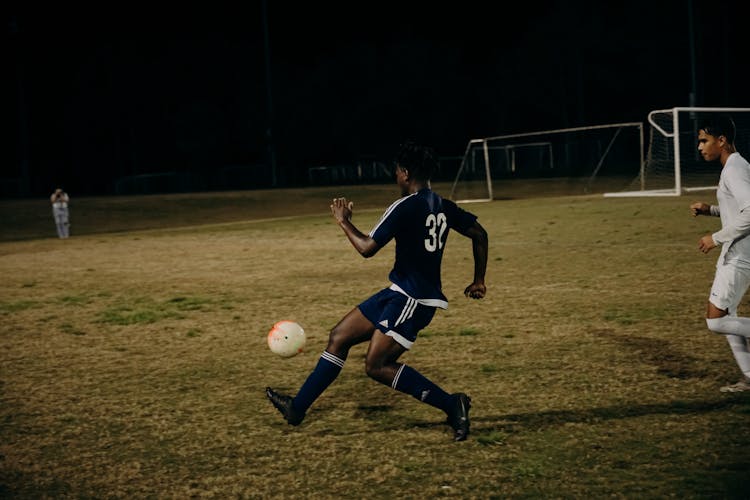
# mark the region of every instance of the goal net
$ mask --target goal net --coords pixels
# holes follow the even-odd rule
[[[451,188],[450,199],[460,202],[485,201],[509,197],[592,193],[625,188],[632,180],[633,174],[643,162],[643,127],[641,122],[631,122],[533,132],[476,139],[469,141]]]
[[[675,108],[651,111],[648,116],[650,127],[648,141],[648,152],[637,176],[626,190],[605,193],[604,196],[678,196],[687,192],[716,189],[721,169],[714,163],[703,160],[697,148],[697,136],[701,122],[712,115],[723,114],[730,115],[736,125],[736,135],[735,144],[739,152],[744,155],[750,154],[750,108],[717,108],[675,107]]]

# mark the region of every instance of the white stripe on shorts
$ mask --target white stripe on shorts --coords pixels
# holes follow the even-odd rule
[[[405,306],[396,322],[394,323],[394,327],[402,323],[411,318],[415,310],[418,303],[414,298],[408,297]]]
[[[400,334],[392,330],[390,330],[384,334],[394,339],[398,344],[402,345],[406,349],[411,349],[412,345],[415,343],[407,339]]]
[[[445,300],[439,299],[415,299],[419,303],[423,305],[433,307],[437,307],[443,309],[448,309],[448,304]],[[389,288],[402,294],[408,297],[411,296],[407,293],[400,287],[393,282]]]

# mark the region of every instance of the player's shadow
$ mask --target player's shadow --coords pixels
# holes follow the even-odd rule
[[[662,403],[637,405],[623,405],[575,410],[552,410],[537,412],[491,415],[480,415],[472,418],[472,432],[475,436],[497,432],[510,433],[516,433],[526,431],[537,431],[552,427],[574,423],[599,423],[603,421],[622,419],[653,415],[692,415],[703,414],[739,405],[746,405],[750,402],[749,398],[729,397],[725,399],[710,401],[674,401]]]
[[[640,362],[653,365],[656,369],[656,374],[675,379],[704,378],[709,376],[709,371],[699,358],[681,350],[678,343],[671,344],[660,338],[652,338],[636,335],[619,333],[613,329],[604,328],[591,330],[589,333],[597,336],[603,340],[617,344],[618,350],[628,352]]]
[[[495,414],[485,414],[474,411],[472,415],[472,436],[478,437],[499,432],[510,434],[539,431],[548,428],[574,423],[586,423],[593,424],[605,421],[653,415],[690,415],[703,414],[736,406],[750,406],[750,399],[741,395],[734,395],[721,400],[707,401],[674,401],[662,403],[635,405],[622,405],[574,410],[551,410],[538,412]],[[433,420],[420,420],[413,418],[388,419],[386,415],[396,410],[390,404],[358,405],[355,417],[378,422],[378,427],[382,430],[397,430],[407,428],[438,428],[446,425],[445,419]],[[321,413],[326,414],[329,409],[325,408]]]

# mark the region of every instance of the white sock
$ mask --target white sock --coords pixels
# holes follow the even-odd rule
[[[730,315],[717,318],[707,318],[706,321],[708,327],[712,332],[728,335],[738,335],[746,338],[750,338],[750,318],[734,316],[728,316]]]
[[[747,340],[745,337],[734,335],[725,335],[739,367],[743,374],[748,379],[750,379],[750,349],[748,349]]]

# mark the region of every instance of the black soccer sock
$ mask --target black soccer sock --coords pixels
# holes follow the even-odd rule
[[[452,399],[451,396],[438,386],[412,368],[405,365],[401,365],[391,385],[393,389],[408,394],[421,401],[446,412],[449,411]]]
[[[344,364],[345,360],[341,359],[334,355],[324,351],[319,360],[314,370],[308,377],[293,400],[293,405],[296,410],[304,413],[312,404],[338,376]]]

